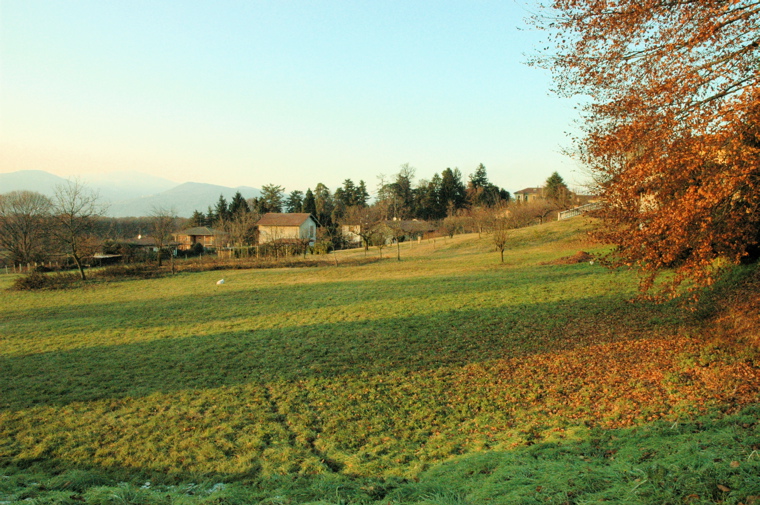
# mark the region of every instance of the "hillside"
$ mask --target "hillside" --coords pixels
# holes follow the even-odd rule
[[[604,249],[585,238],[591,223],[578,219],[515,231],[503,265],[486,236],[469,235],[401,245],[401,263],[392,248],[369,251],[379,261],[349,267],[351,258],[364,258],[363,250],[338,253],[338,266],[190,273],[158,279],[92,284],[76,291],[4,292],[0,318],[0,475],[0,502],[33,498],[44,502],[133,503],[339,503],[581,503],[603,500],[630,503],[749,503],[748,497],[760,496],[760,431],[757,421],[760,380],[758,326],[756,292],[760,277],[755,267],[736,269],[688,311],[678,304],[631,303],[637,281],[629,271],[610,272],[597,263],[557,261],[579,252]],[[0,276],[0,290],[10,285],[13,275]]]

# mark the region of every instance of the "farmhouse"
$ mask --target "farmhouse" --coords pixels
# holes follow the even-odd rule
[[[196,227],[184,230],[174,235],[179,250],[188,250],[197,244],[201,244],[205,249],[218,247],[223,245],[228,235],[223,232],[209,228],[210,227]]]
[[[265,213],[257,223],[260,244],[289,240],[308,240],[310,245],[314,244],[316,240],[316,235],[317,223],[310,213]]]

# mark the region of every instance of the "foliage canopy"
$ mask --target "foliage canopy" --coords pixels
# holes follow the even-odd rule
[[[604,214],[609,223],[603,238],[618,245],[615,265],[636,265],[645,272],[642,289],[652,288],[655,276],[665,268],[675,267],[675,274],[665,290],[670,294],[687,278],[702,286],[713,282],[713,263],[718,256],[737,262],[756,254],[760,227],[760,167],[760,94],[758,88],[760,45],[760,5],[752,0],[706,1],[619,0],[600,2],[593,0],[553,0],[533,20],[550,34],[551,46],[535,62],[553,69],[559,94],[588,96],[576,150],[591,172],[605,203]]]

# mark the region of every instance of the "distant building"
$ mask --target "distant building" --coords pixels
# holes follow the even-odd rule
[[[517,191],[513,195],[515,201],[519,203],[530,203],[544,201],[547,199],[544,187],[532,187]],[[568,206],[578,206],[599,201],[596,195],[582,195],[569,190],[568,197],[565,201]]]
[[[308,240],[310,245],[314,244],[316,240],[316,236],[317,222],[310,213],[265,213],[257,223],[259,238],[259,243],[262,244],[280,241]]]
[[[226,233],[203,226],[204,227],[196,227],[184,230],[174,235],[175,240],[178,244],[178,250],[190,250],[198,243],[202,245],[204,249],[215,248],[225,245],[228,236]]]
[[[528,203],[543,200],[545,199],[544,192],[544,188],[540,187],[535,187],[533,188],[526,188],[522,190],[515,192],[513,195],[516,202],[524,203]]]

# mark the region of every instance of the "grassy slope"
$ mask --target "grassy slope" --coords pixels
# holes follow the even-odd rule
[[[760,444],[752,413],[717,423],[689,421],[694,415],[734,410],[758,401],[756,307],[744,299],[723,307],[740,282],[754,282],[754,271],[743,269],[704,300],[695,313],[670,305],[629,304],[636,282],[631,275],[588,264],[554,265],[545,263],[590,247],[582,234],[589,224],[573,220],[515,232],[503,266],[486,238],[467,236],[402,246],[403,261],[388,260],[363,266],[196,273],[155,280],[95,284],[79,290],[31,293],[3,292],[0,322],[0,464],[6,467],[0,498],[85,499],[91,502],[158,500],[168,492],[175,500],[255,500],[280,496],[282,502],[392,499],[400,503],[559,502],[611,497],[625,489],[631,502],[646,502],[666,490],[677,500],[746,500],[760,491],[734,481],[759,470],[752,444]],[[702,475],[711,440],[736,441],[719,460],[738,463],[693,485],[669,485],[685,475]],[[659,471],[641,454],[653,454],[675,440]],[[151,479],[151,490],[115,481],[140,482]],[[190,483],[208,484],[189,498]],[[339,262],[364,253],[350,251],[339,255]],[[681,447],[697,447],[688,458],[680,454]],[[693,469],[681,472],[678,465],[693,460]],[[239,482],[224,489],[210,487],[219,482]],[[0,277],[0,289],[9,284],[11,276]]]

